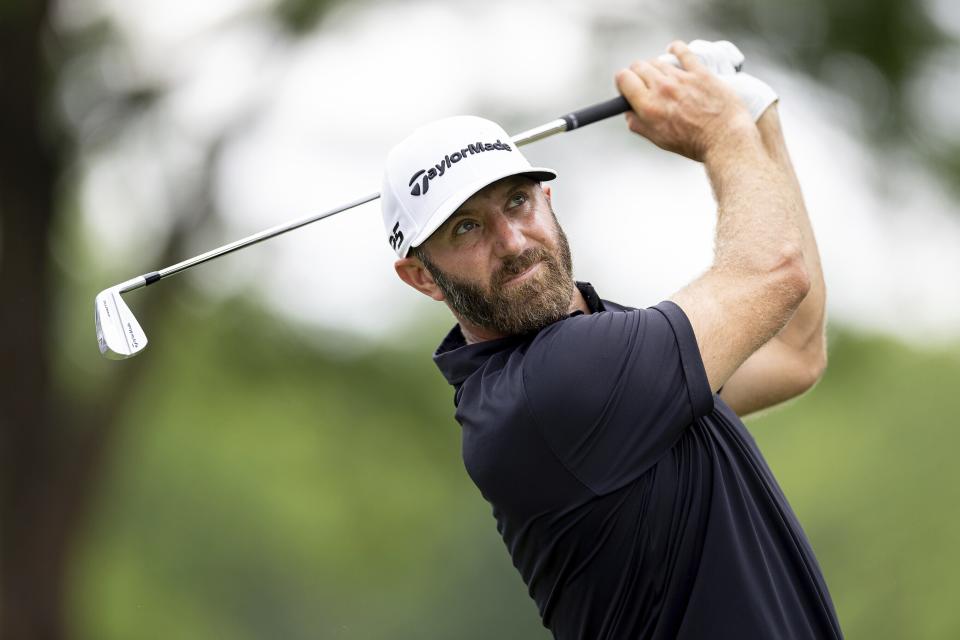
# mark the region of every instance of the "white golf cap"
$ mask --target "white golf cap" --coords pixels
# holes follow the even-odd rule
[[[473,116],[456,116],[433,122],[418,129],[391,150],[387,158],[382,195],[382,214],[389,244],[400,257],[405,257],[410,247],[420,246],[461,205],[475,193],[497,180],[514,175],[527,175],[536,180],[551,180],[557,176],[552,169],[532,166],[513,144],[504,129],[492,121]]]

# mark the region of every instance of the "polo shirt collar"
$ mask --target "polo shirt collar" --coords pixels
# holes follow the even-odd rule
[[[450,330],[433,355],[434,361],[450,385],[456,386],[460,384],[488,360],[494,354],[517,345],[527,340],[535,334],[521,334],[467,345],[459,324]],[[577,287],[584,298],[588,307],[592,313],[606,310],[605,301],[601,300],[593,286],[587,282],[576,282]],[[583,311],[575,310],[570,316],[582,315]]]

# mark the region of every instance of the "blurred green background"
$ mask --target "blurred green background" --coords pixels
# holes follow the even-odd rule
[[[235,306],[215,310],[216,323],[186,317],[154,337],[176,347],[157,350],[140,399],[133,401],[89,529],[83,536],[73,573],[70,608],[82,637],[287,638],[548,638],[499,538],[491,512],[460,466],[458,427],[451,417],[452,396],[427,356],[428,341],[406,352],[379,345],[367,355],[345,361],[322,352],[304,353],[303,341],[277,332],[275,321]],[[748,422],[814,546],[848,638],[953,638],[960,630],[956,609],[960,490],[954,465],[960,372],[960,344],[937,352],[912,350],[884,338],[833,333],[829,372],[813,391],[790,406]],[[173,333],[187,325],[204,327],[180,342]]]
[[[169,173],[154,225],[135,238],[135,251],[111,255],[98,240],[84,193],[96,161],[137,136],[167,136],[176,78],[143,73],[137,61],[137,37],[118,1],[0,2],[0,294],[1,298],[0,473],[0,638],[543,638],[547,635],[495,529],[489,508],[462,469],[451,393],[429,358],[450,322],[442,312],[419,307],[412,315],[383,310],[391,331],[373,334],[304,320],[244,285],[217,296],[187,277],[127,297],[154,344],[133,361],[107,362],[96,353],[90,304],[104,286],[229,240],[218,182],[233,138],[257,115],[257,100],[233,119],[194,123],[189,158],[177,164],[159,152],[152,169]],[[923,342],[876,332],[855,323],[832,323],[828,372],[810,394],[747,422],[812,541],[848,638],[960,638],[956,567],[960,566],[960,475],[953,460],[959,442],[960,333]],[[858,139],[874,156],[907,161],[954,198],[960,196],[960,136],[918,100],[916,79],[933,61],[954,55],[960,18],[947,2],[704,0],[667,4],[601,2],[590,28],[626,39],[652,37],[641,23],[616,18],[666,12],[689,32],[744,42],[813,83],[843,96]],[[310,39],[335,40],[341,12],[382,12],[390,3],[340,4],[310,0],[219,2],[221,16],[207,31],[239,22],[267,26],[273,49],[291,49]],[[940,273],[944,297],[957,297],[957,273]],[[526,4],[529,11],[575,12],[575,4]],[[164,18],[164,3],[137,5],[149,20]],[[851,65],[870,76],[867,85],[849,83]],[[390,66],[389,51],[380,51],[386,73],[408,73]],[[459,1],[456,12],[484,11],[479,5]],[[343,303],[322,291],[313,293],[333,307]],[[942,85],[950,101],[958,85]]]

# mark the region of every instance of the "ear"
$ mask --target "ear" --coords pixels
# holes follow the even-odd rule
[[[443,301],[445,297],[430,273],[418,258],[410,257],[406,257],[396,261],[394,266],[397,274],[401,280],[418,291],[437,301]]]
[[[552,202],[552,190],[550,186],[548,185],[541,185],[541,188],[544,194],[549,202]]]

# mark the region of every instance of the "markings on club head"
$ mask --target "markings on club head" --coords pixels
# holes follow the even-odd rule
[[[118,308],[118,322],[122,323],[122,319],[119,318],[119,306],[116,300],[116,292],[111,291],[111,297],[113,300],[114,305]],[[123,331],[125,341],[127,348],[127,353],[132,353],[132,350],[129,339],[127,337],[127,332]],[[128,325],[129,328],[129,322]]]

